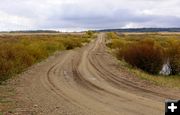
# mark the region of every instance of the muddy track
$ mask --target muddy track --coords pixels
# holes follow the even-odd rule
[[[126,71],[118,67],[116,59],[106,52],[105,41],[104,34],[102,33],[97,36],[99,37],[84,47],[75,49],[76,50],[66,51],[61,53],[32,68],[18,78],[18,82],[16,88],[18,95],[17,99],[18,103],[18,108],[26,108],[25,111],[15,111],[21,114],[25,114],[50,115],[137,115],[149,115],[160,115],[164,113],[164,100],[167,98],[180,98],[180,91],[166,91],[170,89],[168,89],[157,87],[143,82],[136,77],[132,75]]]

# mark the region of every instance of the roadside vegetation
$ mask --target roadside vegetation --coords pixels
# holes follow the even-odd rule
[[[87,34],[71,34],[73,35],[67,34],[58,34],[37,35],[34,34],[30,35],[8,35],[0,36],[0,83],[12,77],[13,75],[18,74],[25,70],[28,67],[32,65],[41,61],[54,53],[54,52],[64,50],[69,50],[78,47],[80,47],[89,42],[90,42],[91,38],[95,37],[95,35],[90,31],[89,31],[85,33]]]
[[[126,34],[116,33],[110,32],[112,33],[107,33],[107,46],[112,50],[115,55],[120,61],[120,63],[126,67],[130,71],[134,73],[139,77],[146,80],[150,81],[158,85],[166,86],[171,87],[176,87],[180,88],[180,39],[180,35],[176,34],[164,34],[156,33],[134,34]],[[168,76],[162,75],[161,76],[161,72],[163,68],[165,69],[164,74],[168,72],[169,70]]]

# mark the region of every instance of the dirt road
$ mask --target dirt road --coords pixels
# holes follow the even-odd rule
[[[106,51],[104,33],[99,34],[97,39],[82,48],[79,48],[74,50],[62,52],[40,64],[33,67],[18,78],[16,82],[17,97],[18,102],[16,111],[22,114],[29,114],[33,113],[39,115],[107,115],[160,115],[164,114],[164,99],[169,98],[180,98],[180,92],[167,91],[167,89],[162,89],[159,87],[153,86],[143,81],[139,80],[135,77],[117,65],[117,60],[110,55]]]

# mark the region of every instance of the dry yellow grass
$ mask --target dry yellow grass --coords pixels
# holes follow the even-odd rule
[[[121,34],[112,33],[108,33],[107,36],[110,42],[108,42],[107,46],[108,46],[114,51],[116,56],[118,57],[120,55],[123,57],[121,58],[117,58],[120,59],[120,64],[131,72],[133,73],[140,78],[151,82],[154,84],[162,86],[172,87],[176,88],[180,88],[180,75],[178,75],[179,70],[180,66],[180,42],[180,34],[167,33],[163,34],[164,33],[158,33],[132,34],[125,34],[119,33]],[[125,62],[124,63],[123,56],[120,51],[127,49],[128,46],[133,46],[131,45],[135,43],[139,43],[143,40],[153,40],[156,46],[157,46],[163,49],[164,55],[162,55],[164,59],[165,59],[169,58],[170,60],[171,67],[175,67],[172,69],[176,70],[176,73],[173,75],[168,76],[164,76],[157,74],[153,75],[143,71],[144,70],[138,69],[136,68],[138,67],[133,67]],[[132,51],[131,52],[127,52],[129,53],[134,52],[132,53],[137,53]],[[143,54],[148,53],[150,52],[146,52]]]
[[[38,34],[28,35],[4,35],[0,36],[0,81],[3,81],[9,78],[15,74],[17,74],[21,72],[26,68],[46,58],[50,55],[57,51],[64,50],[69,50],[77,47],[81,47],[84,43],[88,43],[93,35],[88,33],[86,34],[47,34],[43,35],[45,34],[36,35]]]

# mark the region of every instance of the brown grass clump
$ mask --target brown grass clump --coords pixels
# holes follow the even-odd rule
[[[123,59],[130,64],[147,72],[152,74],[156,74],[161,70],[163,63],[164,59],[163,52],[162,48],[158,46],[156,46],[153,40],[144,40],[137,43],[132,43],[132,44],[125,47],[120,50],[119,49],[118,57],[121,59]]]
[[[180,73],[180,37],[179,35],[169,34],[165,35],[156,33],[150,34],[132,34],[128,35],[124,34],[108,33],[107,32],[107,37],[110,42],[106,45],[112,49],[116,50],[118,59],[123,59],[130,64],[145,71],[153,74],[157,74],[160,70],[163,64],[164,61],[164,63],[168,61],[169,61],[173,76],[174,75],[176,75]]]
[[[172,72],[172,75],[180,74],[180,41],[174,40],[171,39],[169,42],[169,48],[168,46],[166,53],[167,51],[167,59],[169,60]]]

